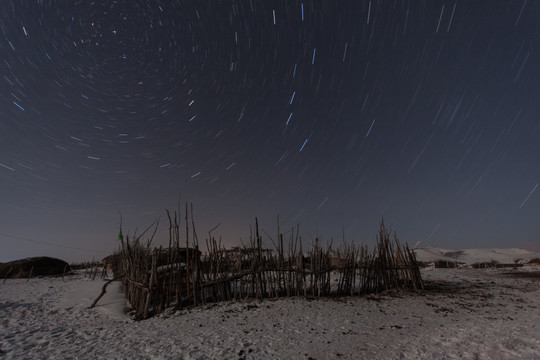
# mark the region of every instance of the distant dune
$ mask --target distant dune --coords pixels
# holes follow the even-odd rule
[[[477,263],[486,263],[494,261],[501,264],[522,264],[527,263],[531,260],[540,258],[540,253],[518,248],[496,249],[467,249],[461,250],[430,247],[420,248],[414,250],[418,261],[425,262],[432,262],[440,260],[451,262],[456,262],[463,265],[471,265]]]

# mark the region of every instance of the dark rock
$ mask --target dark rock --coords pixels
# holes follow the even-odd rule
[[[33,257],[0,264],[0,278],[10,278],[14,279],[19,278],[26,278],[30,276],[44,276],[59,275],[71,273],[71,269],[68,263],[59,259],[48,257]]]

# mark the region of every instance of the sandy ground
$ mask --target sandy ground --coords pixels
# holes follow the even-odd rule
[[[65,279],[52,278],[8,280],[0,286],[0,359],[39,359],[54,358],[77,359],[416,359],[540,359],[540,267],[524,267],[516,270],[504,269],[487,270],[473,269],[425,269],[422,273],[428,288],[420,293],[399,293],[310,301],[302,298],[215,304],[211,306],[166,314],[144,321],[134,321],[123,312],[125,306],[119,283],[113,283],[95,309],[86,309],[100,292],[103,280],[87,281],[81,273]]]

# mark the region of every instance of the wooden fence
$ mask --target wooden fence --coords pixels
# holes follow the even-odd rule
[[[308,249],[304,249],[298,231],[292,231],[287,242],[280,233],[276,242],[272,240],[275,249],[263,248],[257,220],[248,245],[226,250],[211,235],[206,239],[207,253],[203,256],[199,250],[199,245],[192,216],[188,221],[188,209],[186,205],[185,245],[180,243],[179,218],[175,212],[172,218],[167,211],[169,222],[169,246],[165,248],[151,248],[152,237],[143,245],[140,236],[131,241],[126,237],[121,238],[121,248],[117,255],[117,265],[115,269],[115,278],[121,278],[124,285],[124,293],[139,318],[143,319],[172,307],[179,308],[215,302],[254,298],[258,299],[297,296],[312,298],[359,295],[393,289],[419,289],[424,287],[415,255],[406,245],[402,246],[395,235],[392,241],[382,221],[377,238],[377,245],[373,252],[369,252],[366,246],[344,245],[334,250],[331,245],[323,247],[318,240],[312,241]]]

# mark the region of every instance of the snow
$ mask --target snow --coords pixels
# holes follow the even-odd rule
[[[125,303],[119,282],[113,282],[95,308],[87,308],[100,293],[104,280],[85,280],[83,272],[67,278],[9,279],[0,286],[0,359],[70,358],[145,359],[378,359],[540,359],[540,287],[539,266],[526,266],[516,269],[425,269],[421,271],[429,289],[416,293],[388,293],[376,295],[317,300],[299,298],[214,304],[209,306],[169,313],[143,321],[133,321],[124,311]]]
[[[474,249],[456,250],[430,247],[414,249],[418,261],[427,262],[431,262],[441,260],[461,263],[465,265],[471,265],[475,263],[484,263],[495,261],[501,264],[513,264],[518,263],[523,264],[534,258],[540,258],[540,252],[535,252],[523,249],[516,248],[500,249]]]

